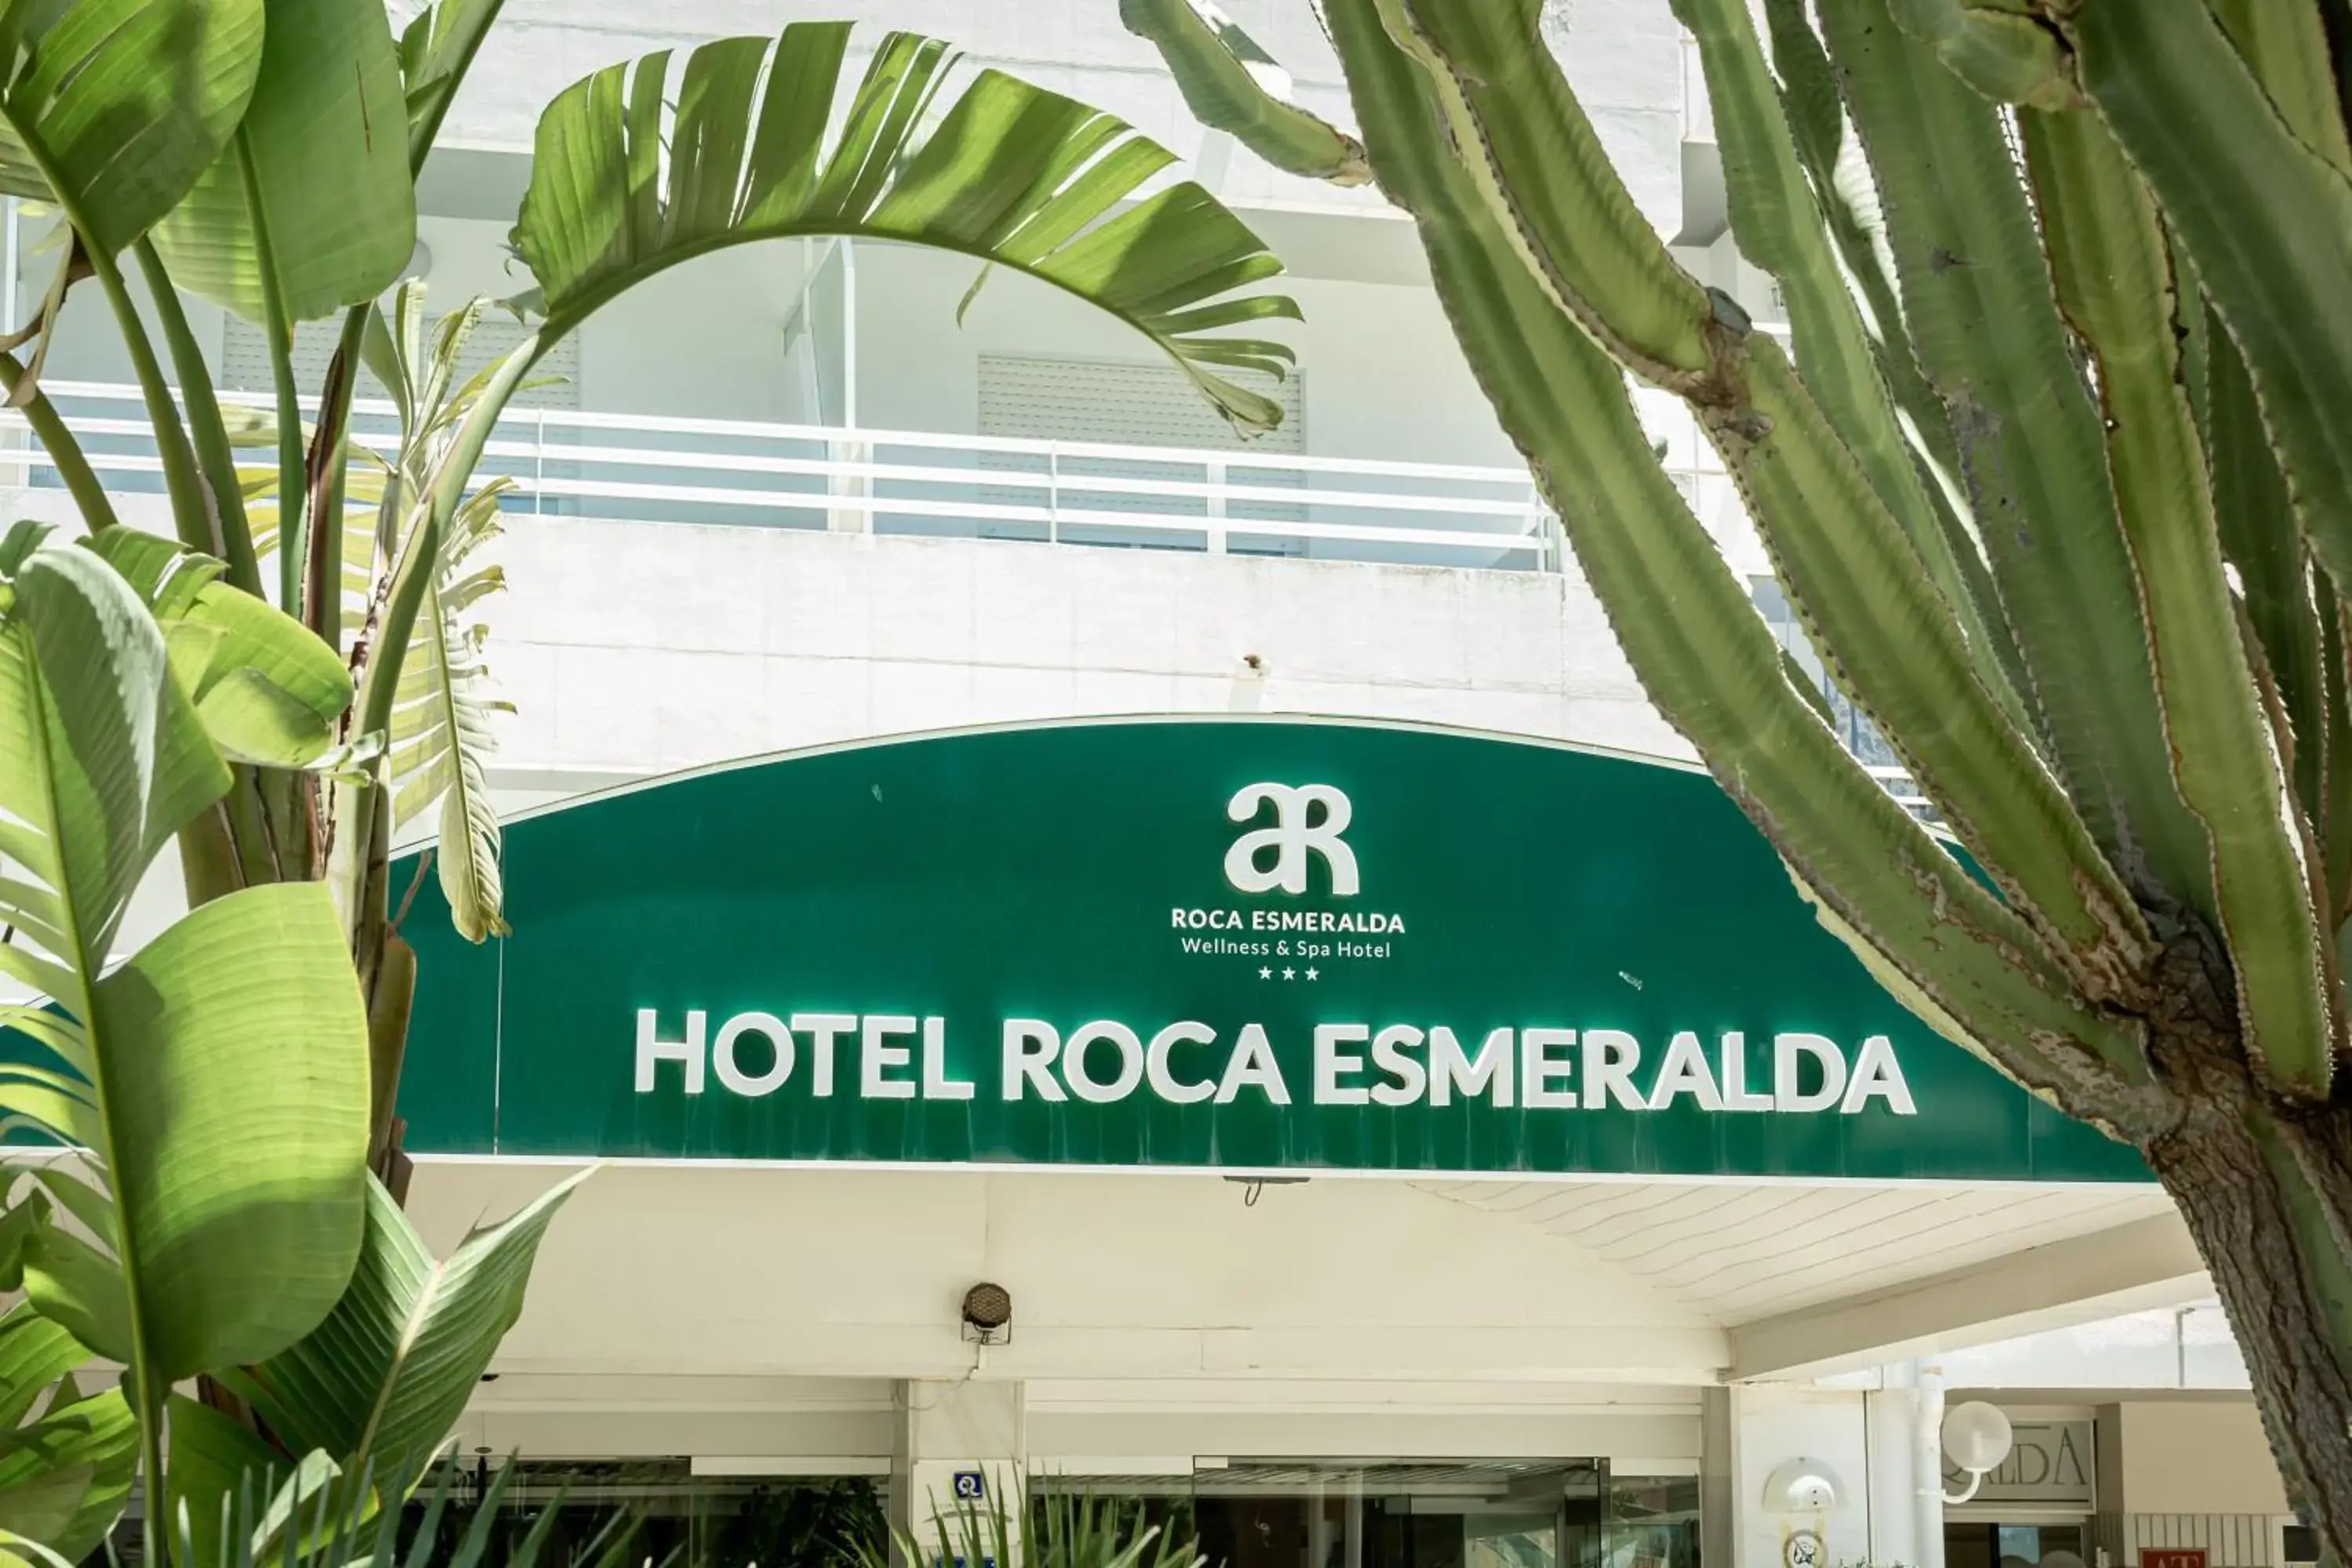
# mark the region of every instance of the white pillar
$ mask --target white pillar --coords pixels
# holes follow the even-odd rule
[[[1791,1539],[1808,1531],[1821,1536],[1817,1563],[1823,1568],[1843,1563],[1888,1561],[1873,1555],[1870,1453],[1864,1394],[1858,1390],[1826,1390],[1794,1384],[1750,1384],[1727,1387],[1721,1420],[1705,1423],[1710,1447],[1728,1449],[1720,1461],[1711,1452],[1703,1465],[1703,1481],[1708,1471],[1720,1475],[1729,1506],[1730,1562],[1709,1561],[1707,1568],[1786,1568]],[[1838,1482],[1836,1504],[1824,1514],[1790,1513],[1774,1507],[1767,1497],[1775,1470],[1798,1458],[1826,1465]]]
[[[1883,1386],[1865,1394],[1870,1469],[1870,1562],[1879,1564],[1900,1563],[1922,1568],[1942,1560],[1940,1508],[1930,1538],[1923,1545],[1917,1478],[1921,1455],[1917,1436],[1921,1394],[1910,1363],[1883,1368]]]
[[[1944,1568],[1943,1500],[1941,1429],[1945,1412],[1944,1382],[1940,1366],[1918,1364],[1914,1374],[1916,1395],[1914,1426],[1916,1508],[1918,1568]]]
[[[893,1568],[935,1568],[940,1551],[937,1520],[947,1519],[951,1546],[962,1556],[961,1532],[954,1522],[960,1505],[956,1477],[977,1474],[987,1496],[977,1510],[984,1523],[996,1505],[1005,1509],[1009,1533],[1015,1536],[1025,1519],[1025,1387],[1018,1381],[971,1380],[905,1380],[895,1390],[897,1425],[889,1510],[892,1527],[913,1537],[924,1553],[920,1564],[902,1564],[894,1542]],[[961,1568],[991,1568],[985,1562],[967,1560]]]
[[[1701,1390],[1702,1452],[1700,1499],[1701,1521],[1700,1562],[1707,1568],[1735,1568],[1742,1512],[1738,1479],[1739,1472],[1738,1413],[1732,1387],[1713,1387]]]

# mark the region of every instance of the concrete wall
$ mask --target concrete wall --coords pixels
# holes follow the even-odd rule
[[[1678,756],[1687,751],[1643,700],[1580,577],[961,541],[519,518],[501,548],[513,592],[489,605],[491,668],[518,712],[502,726],[495,778],[515,790],[564,793],[598,782],[782,749],[934,728],[1091,714],[1256,710],[1414,719]]]
[[[620,1166],[601,1170],[578,1190],[544,1245],[527,1312],[502,1349],[500,1365],[518,1372],[614,1374],[962,1376],[976,1364],[956,1314],[966,1288],[986,1279],[1013,1296],[1015,1336],[983,1358],[991,1373],[1036,1379],[1190,1379],[1202,1375],[1415,1381],[1441,1376],[1488,1382],[1529,1376],[1696,1383],[1721,1363],[1723,1333],[1692,1308],[1575,1246],[1391,1181],[1339,1177],[1268,1189],[1245,1207],[1245,1183],[1174,1175]],[[419,1167],[410,1209],[437,1250],[454,1245],[482,1215],[506,1213],[557,1177],[542,1166],[436,1160]]]
[[[507,1338],[476,1411],[482,1442],[535,1452],[874,1458],[876,1389],[893,1378],[1023,1384],[1030,1393],[1030,1458],[1138,1470],[1201,1454],[1612,1456],[1695,1467],[1699,1456],[1696,1388],[1726,1355],[1723,1332],[1692,1310],[1574,1245],[1392,1182],[1337,1177],[1267,1189],[1251,1204],[1241,1183],[1162,1175],[620,1166],[599,1170],[576,1194],[542,1246],[524,1317]],[[418,1167],[409,1209],[437,1252],[487,1215],[504,1214],[558,1179],[547,1166],[432,1161]],[[985,1279],[1012,1292],[1012,1341],[985,1350],[961,1337],[957,1308],[967,1287]]]
[[[2101,1510],[2143,1514],[2282,1514],[2289,1506],[2252,1399],[2218,1399],[2128,1402],[2113,1408],[2120,1496],[2101,1499]]]
[[[2210,1568],[2284,1568],[2280,1526],[2292,1521],[2288,1502],[2252,1399],[2242,1395],[2181,1394],[2101,1405],[2097,1415],[2099,1539],[2105,1556],[2119,1568],[2140,1568],[2151,1549],[2202,1549]]]

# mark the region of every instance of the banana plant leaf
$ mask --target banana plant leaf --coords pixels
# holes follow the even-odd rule
[[[348,1478],[373,1472],[389,1487],[414,1478],[454,1426],[501,1339],[520,1313],[532,1262],[547,1227],[587,1171],[555,1186],[501,1224],[474,1232],[448,1258],[436,1262],[389,1193],[370,1179],[364,1243],[349,1289],[324,1322],[297,1343],[226,1376],[232,1387],[251,1403],[280,1441],[297,1451],[320,1450],[335,1458]]]
[[[956,88],[957,57],[941,41],[898,32],[883,38],[830,139],[851,34],[847,24],[793,24],[776,39],[727,38],[694,49],[673,83],[667,51],[598,71],[560,94],[540,119],[533,170],[512,240],[537,279],[551,344],[608,299],[667,268],[732,244],[796,236],[841,235],[940,247],[1036,277],[1110,312],[1159,344],[1235,426],[1262,430],[1279,423],[1278,405],[1221,374],[1231,367],[1286,374],[1293,351],[1269,339],[1217,337],[1216,330],[1300,312],[1286,296],[1234,293],[1282,269],[1259,238],[1194,182],[1143,192],[1174,156],[1108,114],[989,69]]]
[[[500,506],[509,484],[497,479],[466,497],[443,531],[404,652],[388,728],[385,772],[395,830],[437,812],[436,869],[457,931],[472,942],[504,933],[499,826],[487,784],[486,759],[494,743],[488,715],[509,706],[489,697],[483,649],[488,631],[472,618],[473,606],[506,585],[501,567],[475,565],[475,553],[500,532]],[[424,329],[424,285],[411,281],[396,299],[390,359],[402,390],[403,434],[392,484],[409,496],[423,490],[444,449],[484,393],[487,374],[457,382],[458,361],[487,302],[478,299],[444,317],[429,336]],[[406,547],[405,538],[382,540],[378,546],[388,559]],[[415,516],[388,510],[385,522],[414,527]]]
[[[187,552],[171,541],[121,525],[95,533],[80,542],[108,561],[140,593],[163,625],[171,665],[212,742],[231,760],[277,767],[299,767],[323,754],[335,740],[337,721],[348,708],[353,691],[348,669],[329,647],[264,602],[224,582],[220,562]]]
[[[85,242],[112,255],[130,245],[181,201],[227,143],[253,93],[263,50],[263,0],[70,0],[66,5],[15,0],[0,11],[0,59],[8,62],[0,91],[0,191],[54,204],[66,213]]]
[[[0,1529],[41,1542],[68,1560],[79,1560],[97,1549],[127,1501],[138,1453],[138,1425],[121,1390],[108,1389],[90,1396],[55,1403],[39,1421],[0,1434]]]
[[[368,1091],[365,1014],[328,892],[316,882],[249,887],[205,904],[120,962],[113,949],[132,891],[164,841],[224,795],[231,776],[148,597],[100,552],[19,528],[0,542],[0,854],[25,874],[0,879],[0,921],[11,929],[0,969],[49,1005],[0,1008],[0,1020],[39,1044],[47,1059],[16,1063],[0,1080],[0,1111],[83,1150],[101,1184],[67,1201],[77,1226],[32,1225],[13,1262],[30,1307],[95,1353],[125,1363],[140,1443],[158,1453],[163,1393],[182,1377],[268,1356],[313,1330],[342,1295],[362,1240]],[[266,618],[230,618],[211,652],[244,640],[257,664],[299,670],[299,625],[263,605]],[[203,605],[211,564],[158,575],[146,584],[163,614],[184,622]],[[47,1474],[93,1465],[85,1449],[45,1465]]]
[[[412,170],[421,171],[448,106],[502,6],[502,0],[442,0],[418,13],[403,31],[399,42],[399,62],[407,111],[409,155]]]
[[[401,123],[406,112],[396,50],[384,8],[376,0],[267,0],[267,37],[249,108],[229,145],[155,231],[155,243],[175,284],[275,332],[374,298],[396,279],[415,246],[415,198],[406,142],[380,130]]]
[[[79,1558],[92,1549],[126,1499],[137,1452],[136,1427],[118,1392],[85,1399],[71,1374],[90,1358],[88,1351],[62,1328],[21,1301],[0,1317],[0,1530],[38,1540]],[[51,1210],[36,1194],[9,1211],[8,1219],[30,1221],[15,1227],[27,1235],[46,1225]],[[11,1283],[11,1265],[0,1268],[0,1286]]]

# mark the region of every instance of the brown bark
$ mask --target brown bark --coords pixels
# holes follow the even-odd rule
[[[2333,1563],[2352,1563],[2352,1111],[2335,1104],[2301,1108],[2276,1100],[2254,1084],[2242,1063],[2207,1055],[2184,1088],[2182,1120],[2144,1147],[2151,1166],[2179,1205],[2213,1279],[2249,1371],[2256,1401],[2289,1494],[2317,1530]]]

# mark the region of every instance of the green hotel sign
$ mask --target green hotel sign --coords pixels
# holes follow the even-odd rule
[[[1539,743],[1379,725],[1227,719],[1058,724],[862,745],[709,770],[516,820],[506,837],[511,937],[475,949],[450,935],[429,883],[406,923],[422,972],[402,1110],[418,1152],[654,1159],[1170,1168],[2084,1181],[2146,1179],[2134,1155],[2032,1100],[1910,1018],[1812,919],[1772,854],[1702,774]]]

